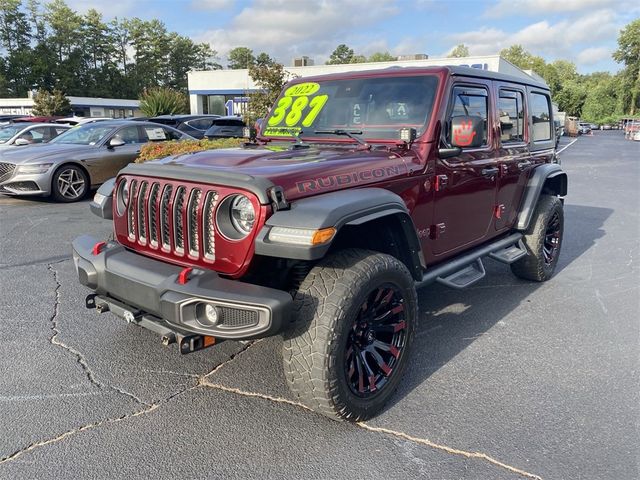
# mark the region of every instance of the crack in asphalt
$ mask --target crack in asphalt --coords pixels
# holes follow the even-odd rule
[[[60,301],[60,290],[62,286],[58,278],[58,271],[53,268],[54,263],[49,263],[47,268],[52,274],[56,285],[54,293],[55,295],[53,313],[50,319],[51,329],[53,333],[49,339],[50,343],[63,349],[75,356],[77,362],[81,367],[88,379],[90,383],[100,389],[109,388],[116,392],[129,398],[142,405],[149,406],[150,404],[141,399],[132,393],[126,391],[118,387],[100,382],[96,377],[82,353],[58,339],[60,332],[57,321],[59,313]],[[62,259],[59,263],[66,261]]]
[[[215,367],[209,372],[198,377],[197,382],[193,385],[184,384],[184,387],[170,395],[152,404],[145,404],[146,408],[116,417],[109,418],[90,423],[67,431],[55,437],[33,443],[10,454],[0,459],[0,465],[15,460],[23,455],[39,448],[59,442],[76,434],[108,425],[119,423],[128,419],[145,415],[154,411],[177,397],[201,387],[205,378],[214,373],[246,351],[258,341],[245,344],[243,348]]]
[[[424,438],[415,437],[402,432],[380,427],[375,427],[363,422],[357,422],[353,424],[367,431],[389,435],[408,441],[421,446],[426,446],[453,455],[461,456],[466,458],[483,460],[495,466],[502,468],[526,478],[537,480],[543,480],[540,476],[528,472],[500,461],[482,452],[471,452],[450,447],[436,443]],[[301,408],[308,411],[313,411],[303,404],[295,401],[280,397],[276,397],[266,394],[246,391],[236,388],[210,382],[203,378],[202,385],[211,388],[246,397],[257,398],[280,404],[285,404]]]

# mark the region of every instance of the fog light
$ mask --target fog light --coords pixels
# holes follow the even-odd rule
[[[218,311],[216,307],[215,306],[210,304],[206,304],[205,309],[205,315],[207,320],[211,325],[215,325],[218,321]]]

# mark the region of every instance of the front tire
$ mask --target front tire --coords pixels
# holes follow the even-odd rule
[[[78,201],[85,197],[89,189],[89,178],[82,168],[71,164],[61,166],[54,174],[52,181],[52,197],[59,202],[69,203]]]
[[[413,279],[404,264],[392,256],[365,250],[350,249],[331,254],[311,270],[294,296],[294,310],[297,315],[298,326],[285,336],[283,355],[285,375],[291,390],[300,401],[313,410],[332,418],[359,421],[372,417],[380,411],[399,385],[408,360],[417,321],[417,298]]]
[[[523,239],[527,250],[527,255],[512,264],[511,269],[516,276],[527,280],[542,282],[551,278],[555,270],[560,252],[563,237],[564,219],[563,206],[561,200],[555,196],[544,195],[540,197],[529,227]]]

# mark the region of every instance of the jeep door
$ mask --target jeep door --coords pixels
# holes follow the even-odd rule
[[[511,227],[516,219],[520,203],[530,172],[533,167],[528,143],[529,139],[527,115],[525,102],[526,91],[524,86],[499,82],[494,82],[495,103],[497,108],[500,135],[497,149],[499,171],[496,198],[495,217],[495,229],[501,231]]]
[[[495,149],[495,115],[493,103],[491,99],[491,81],[475,79],[455,82],[451,89],[445,120],[443,145],[451,145],[451,126],[452,118],[462,116],[483,117],[484,131],[481,146],[473,148],[462,148],[460,155],[450,158],[439,158],[436,162],[434,193],[434,224],[431,229],[432,251],[437,261],[454,252],[484,241],[493,231],[492,226],[498,170],[498,166]]]

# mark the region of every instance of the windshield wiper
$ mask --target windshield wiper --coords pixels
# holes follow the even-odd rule
[[[331,134],[343,136],[346,136],[354,140],[364,147],[370,150],[371,146],[366,142],[355,135],[362,135],[364,132],[357,130],[352,130],[336,129],[334,130],[317,130],[313,132],[316,134]]]
[[[296,143],[293,146],[293,148],[308,148],[311,146],[310,145],[304,142],[300,137],[300,135],[304,133],[303,132],[302,130],[291,129],[287,129],[284,131],[287,131],[294,139]]]

